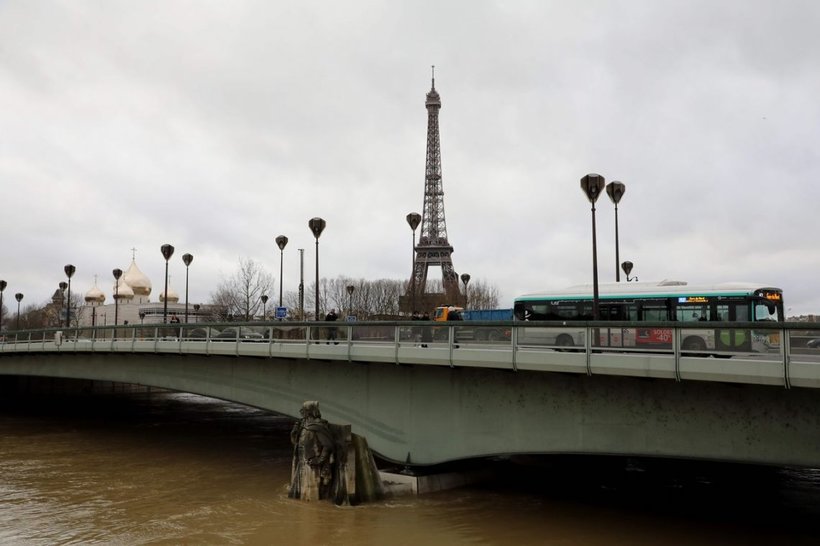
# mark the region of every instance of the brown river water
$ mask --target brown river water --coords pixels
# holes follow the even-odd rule
[[[21,545],[177,545],[239,544],[326,545],[633,545],[820,544],[820,470],[588,457],[556,457],[529,460],[527,465],[495,460],[484,463],[495,476],[486,483],[417,497],[402,497],[350,508],[287,499],[291,459],[290,431],[292,419],[222,401],[187,394],[154,392],[79,395],[4,395],[0,401],[0,544]]]

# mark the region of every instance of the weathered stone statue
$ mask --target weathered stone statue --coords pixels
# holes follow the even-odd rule
[[[321,418],[318,401],[305,401],[300,411],[301,418],[295,423],[291,433],[291,441],[294,446],[294,456],[292,464],[292,478],[289,494],[290,498],[300,498],[304,500],[316,500],[330,498],[335,463],[337,458],[335,442],[328,422]]]
[[[383,492],[375,463],[364,438],[351,434],[351,425],[333,425],[322,419],[318,401],[305,401],[300,411],[301,418],[295,423],[291,433],[291,439],[294,449],[289,497],[308,501],[331,500],[336,504],[355,504],[383,498]]]

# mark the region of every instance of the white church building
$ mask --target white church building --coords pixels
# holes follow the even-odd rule
[[[85,305],[79,320],[81,325],[86,326],[94,325],[101,326],[120,324],[152,324],[163,323],[166,298],[168,323],[175,317],[181,322],[185,322],[185,301],[181,302],[178,294],[169,286],[167,296],[164,291],[159,294],[158,301],[152,302],[150,298],[152,291],[152,282],[138,267],[133,257],[130,266],[112,287],[110,303],[106,303],[106,294],[97,287],[96,279],[93,287],[84,295]],[[206,322],[210,312],[205,305],[188,303],[188,323]]]

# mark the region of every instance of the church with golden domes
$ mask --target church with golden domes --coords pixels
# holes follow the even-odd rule
[[[104,292],[99,289],[95,280],[94,285],[84,296],[85,308],[80,315],[80,324],[84,326],[96,325],[102,326],[118,324],[155,324],[163,322],[166,298],[169,323],[175,315],[182,323],[185,315],[185,303],[180,301],[179,295],[169,285],[167,297],[163,290],[159,295],[158,302],[151,302],[152,282],[138,267],[133,256],[129,267],[111,287],[111,303],[105,303],[107,298]],[[195,305],[189,302],[188,309],[188,323],[206,321],[207,306]]]

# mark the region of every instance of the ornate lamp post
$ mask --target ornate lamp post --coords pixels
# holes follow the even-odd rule
[[[318,247],[319,238],[326,226],[326,221],[318,217],[313,217],[309,222],[309,227],[315,238],[316,253],[315,276],[315,320],[319,321],[319,245]]]
[[[465,308],[467,308],[468,304],[468,284],[471,278],[470,274],[465,273],[460,276],[462,282],[464,286],[465,298]]]
[[[616,255],[615,259],[616,263],[616,282],[620,282],[619,257],[619,246],[618,223],[618,204],[625,192],[625,185],[618,181],[613,181],[606,185],[606,192],[615,206],[615,245]]]
[[[75,266],[69,264],[64,266],[64,271],[68,279],[67,288],[67,300],[66,304],[67,308],[66,325],[67,328],[70,328],[71,297],[71,279],[76,270]]]
[[[629,276],[633,268],[633,263],[630,261],[624,261],[621,266],[626,276],[627,282],[633,281],[638,281],[637,276],[630,278]]]
[[[0,331],[2,331],[2,324],[3,302],[3,293],[5,289],[7,286],[7,282],[4,280],[0,280]]]
[[[185,253],[182,257],[184,263],[186,267],[186,273],[185,296],[185,323],[188,324],[188,279],[189,281],[188,273],[188,269],[193,260],[193,256],[189,253]]]
[[[24,296],[22,293],[15,293],[15,298],[17,302],[17,311],[16,330],[20,330],[20,303],[22,300]]]
[[[279,302],[279,307],[283,306],[282,290],[283,282],[283,251],[286,246],[288,242],[288,238],[284,234],[276,237],[275,241],[280,250],[280,279]]]
[[[266,304],[268,300],[269,299],[267,295],[262,295],[260,298],[263,304],[263,321],[266,320]]]
[[[144,319],[146,315],[144,311],[140,311],[139,313],[139,317],[142,325],[144,324]]]
[[[161,245],[161,252],[166,262],[165,271],[165,286],[163,296],[164,305],[163,308],[163,323],[167,323],[167,315],[168,293],[167,291],[168,287],[168,263],[173,254],[175,249],[172,245],[168,244]]]
[[[581,188],[584,192],[592,205],[591,209],[592,215],[592,242],[593,264],[593,320],[599,320],[599,296],[598,283],[597,260],[596,224],[595,215],[595,203],[605,188],[605,178],[598,174],[591,173],[581,178],[580,183]]]
[[[119,281],[123,273],[121,269],[117,268],[112,271],[113,276],[115,279],[115,291],[114,295],[115,307],[115,317],[114,326],[118,325],[118,313],[119,291],[118,293],[119,285]]]
[[[407,222],[411,228],[412,232],[411,263],[411,305],[412,307],[411,312],[416,312],[416,286],[415,263],[415,231],[421,221],[421,215],[414,212],[408,214],[406,217]]]
[[[348,316],[352,316],[352,300],[353,294],[355,290],[355,286],[353,285],[346,285],[346,290],[349,296],[349,311]]]

